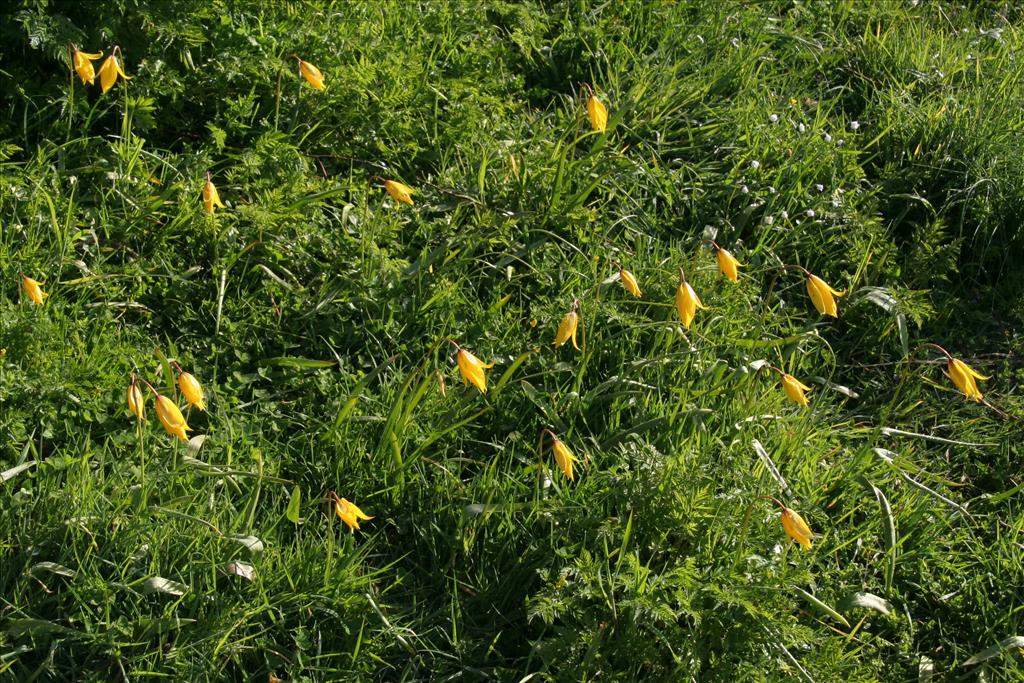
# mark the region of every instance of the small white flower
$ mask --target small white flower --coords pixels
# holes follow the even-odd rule
[[[824,137],[825,142],[830,142],[832,141],[832,137],[829,133],[825,132],[823,137]]]
[[[788,219],[789,217],[789,215],[787,210],[783,210],[781,213],[782,218],[784,219]]]
[[[819,192],[823,192],[825,188],[822,184],[818,183],[819,184],[815,184],[815,189]]]
[[[769,194],[775,194],[776,192],[776,188],[773,187],[775,186],[769,186],[768,189]]]
[[[760,162],[757,160],[751,160],[750,164],[751,168],[756,169],[760,168]]]
[[[743,185],[740,189],[741,193],[744,194],[749,194],[749,188],[745,185]]]
[[[806,216],[809,218],[814,218],[816,214],[814,210],[809,208],[806,212]]]
[[[806,131],[806,127],[804,123],[800,123],[798,126],[798,130],[800,133],[804,133]]]
[[[778,115],[773,113],[768,118],[770,123],[776,123],[778,120]]]
[[[764,217],[764,223],[767,225],[773,225],[774,223],[774,217],[770,215]]]
[[[837,146],[843,146],[845,142],[844,139],[839,139],[837,142]]]
[[[860,127],[860,122],[855,120],[850,122],[850,129],[854,131],[858,130]]]

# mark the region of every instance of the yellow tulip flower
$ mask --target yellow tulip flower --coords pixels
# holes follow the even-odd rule
[[[121,53],[120,48],[115,46],[112,52],[103,63],[99,71],[101,90],[105,94],[114,86],[119,75],[126,80],[132,80],[124,72],[117,56]]]
[[[358,506],[344,498],[341,498],[331,492],[335,503],[334,509],[337,515],[349,528],[351,533],[360,528],[359,520],[369,521],[375,517],[366,515]]]
[[[820,314],[838,317],[837,309],[837,305],[834,297],[845,295],[845,290],[841,291],[837,291],[833,289],[824,281],[820,278],[808,272],[807,289],[813,304]]]
[[[489,364],[485,364],[470,352],[458,346],[458,351],[456,360],[465,386],[471,383],[482,393],[486,393],[487,389],[484,370],[493,367],[493,363]]]
[[[783,388],[786,394],[793,402],[805,406],[810,404],[805,392],[810,391],[812,388],[802,383],[793,376],[784,372],[780,374]]]
[[[216,208],[226,208],[219,196],[219,192],[214,184],[213,185],[209,172],[207,176],[203,191],[203,204],[205,209],[208,214],[213,214]]]
[[[603,132],[607,129],[608,111],[606,107],[591,91],[588,99],[587,106],[588,115],[593,131]]]
[[[175,403],[166,397],[156,393],[155,406],[158,417],[165,430],[172,436],[176,436],[183,441],[189,441],[186,432],[192,431],[181,412]]]
[[[127,396],[127,402],[129,411],[141,421],[145,420],[145,409],[144,398],[134,376],[133,376],[128,389]]]
[[[79,76],[83,84],[93,84],[94,82],[96,73],[91,62],[102,58],[102,53],[87,53],[83,52],[72,42],[70,45],[73,67]]]
[[[947,364],[948,373],[953,382],[968,398],[977,402],[982,402],[983,396],[977,386],[976,379],[987,380],[991,377],[981,375],[961,360],[950,357]]]
[[[323,76],[319,69],[314,65],[297,57],[301,76],[316,90],[321,91],[325,89]]]
[[[680,268],[680,279],[678,288],[675,297],[675,303],[680,318],[686,328],[689,329],[697,309],[706,309],[695,292],[690,284],[686,281],[684,273]]]
[[[642,292],[634,275],[629,271],[621,267],[619,269],[620,280],[626,290],[634,296],[638,298],[642,296]]]
[[[781,523],[787,535],[802,546],[806,550],[811,549],[814,535],[805,521],[798,512],[783,505],[781,516]]]
[[[552,449],[556,463],[563,473],[570,481],[574,481],[574,470],[573,465],[579,461],[568,448],[554,433],[546,429],[541,433],[546,432],[552,438]]]
[[[562,319],[557,330],[554,345],[556,348],[561,346],[571,338],[574,348],[579,349],[576,338],[578,323],[578,316],[577,312],[578,302],[574,302],[570,310]]]
[[[734,283],[738,281],[738,268],[742,265],[727,249],[719,247],[716,254],[717,262],[721,272],[728,279]]]
[[[178,366],[179,372],[179,388],[189,404],[194,406],[201,411],[205,411],[206,407],[203,389],[197,379],[191,373],[183,372]]]
[[[22,273],[22,288],[27,297],[36,305],[41,305],[49,295],[40,288],[42,283],[27,276]]]
[[[413,206],[412,193],[416,191],[401,182],[390,180],[384,180],[384,186],[389,195],[396,201],[408,204]]]

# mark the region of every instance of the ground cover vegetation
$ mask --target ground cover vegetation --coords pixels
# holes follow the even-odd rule
[[[950,681],[1023,679],[1024,487],[1021,470],[1024,160],[1024,12],[1013,3],[877,2],[197,2],[25,2],[0,9],[0,673],[13,680],[659,680]]]

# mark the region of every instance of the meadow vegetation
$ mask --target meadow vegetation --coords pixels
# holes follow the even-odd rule
[[[1010,2],[582,2],[227,2],[119,0],[101,3],[18,0],[0,10],[0,675],[13,680],[935,681],[1024,680],[1024,494],[1021,393],[1024,308],[1024,10]],[[133,372],[180,405],[192,429],[187,443],[164,432],[145,386],[146,421],[135,421],[125,402]],[[105,93],[73,72],[68,43],[105,58],[119,45],[124,75]],[[969,400],[944,374],[947,361],[927,343],[938,344],[991,379],[978,383],[987,403]],[[843,292],[836,317],[818,314],[799,265]],[[451,339],[487,364],[487,393],[462,383]],[[788,538],[774,498],[801,514],[816,536],[808,550]],[[681,269],[706,307],[684,328],[674,302]],[[202,383],[207,409],[185,408],[173,362]],[[728,248],[742,264],[738,283],[724,278],[707,239]],[[354,533],[334,514],[335,492],[369,516]],[[769,363],[811,387],[806,407],[792,402]],[[607,130],[591,130],[585,83],[608,108]],[[556,464],[552,435],[578,458],[571,481]],[[577,309],[576,339],[554,347],[560,320]],[[326,88],[310,87],[293,54],[320,68]],[[225,207],[209,213],[202,202],[208,173]],[[412,187],[412,205],[394,200],[382,178]],[[48,298],[34,305],[20,274],[39,280]],[[622,288],[619,265],[637,277],[641,298]]]

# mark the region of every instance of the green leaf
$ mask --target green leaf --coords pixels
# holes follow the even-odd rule
[[[294,524],[298,524],[299,522],[300,507],[301,501],[301,490],[299,485],[295,485],[291,493],[289,503],[286,512],[286,518]]]
[[[848,612],[853,609],[858,608],[870,609],[886,615],[890,614],[891,610],[889,603],[884,599],[874,594],[863,592],[856,592],[846,597],[839,605],[841,612]]]
[[[161,577],[152,577],[143,582],[142,587],[143,594],[149,594],[160,593],[180,597],[190,589],[184,584]]]
[[[322,369],[331,367],[335,365],[337,361],[331,360],[319,360],[296,357],[275,357],[264,359],[261,363],[265,365],[298,369]]]
[[[810,593],[798,587],[794,587],[794,591],[821,611],[828,615],[847,628],[851,628],[849,621],[839,612],[821,600]]]

